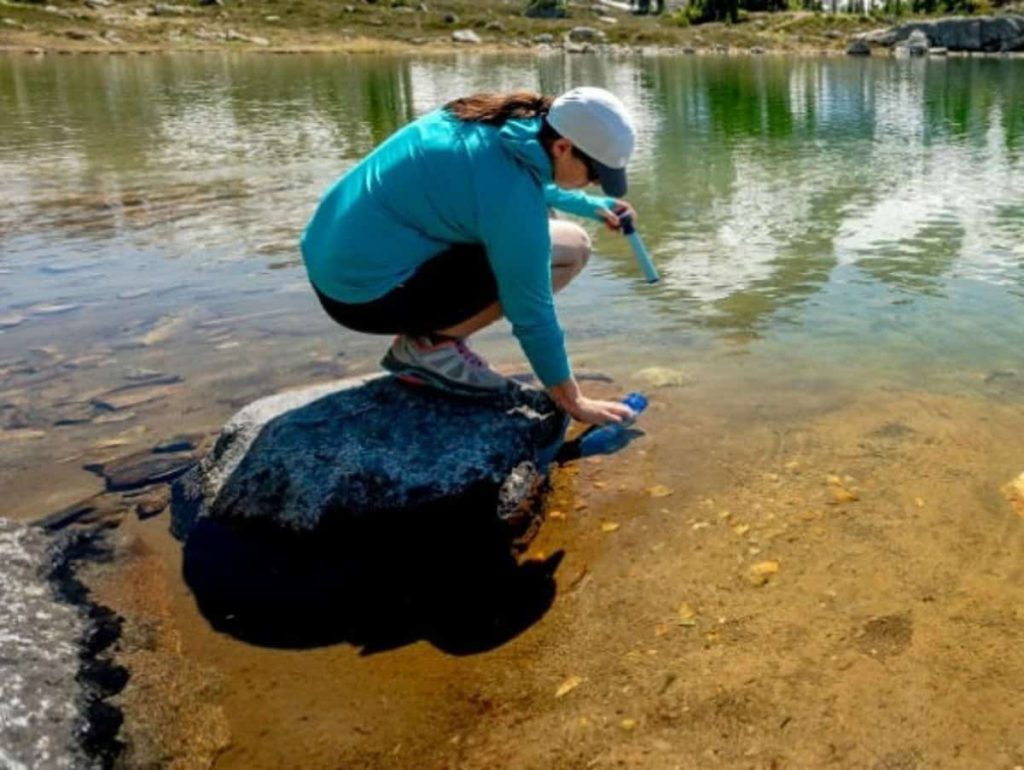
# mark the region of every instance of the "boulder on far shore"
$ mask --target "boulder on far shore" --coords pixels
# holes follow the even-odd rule
[[[570,42],[579,43],[586,43],[603,42],[606,38],[606,34],[602,31],[591,27],[581,26],[570,29],[567,34],[567,38]]]
[[[369,518],[387,521],[389,516],[443,516],[452,509],[479,511],[479,516],[512,530],[535,523],[549,461],[561,443],[569,420],[543,391],[516,385],[499,397],[472,399],[406,385],[389,376],[343,380],[267,397],[245,407],[225,425],[211,453],[172,487],[172,532],[183,540],[199,518],[210,517],[237,526],[250,526],[293,533],[334,534]]]
[[[918,57],[925,56],[932,45],[927,35],[919,29],[911,30],[910,35],[904,40],[898,42],[894,48],[894,53],[899,56],[907,56]]]
[[[457,30],[452,33],[452,40],[457,43],[468,44],[478,44],[482,43],[482,39],[473,30]]]
[[[854,56],[871,56],[871,46],[865,39],[857,38],[850,42],[846,50],[847,55]]]

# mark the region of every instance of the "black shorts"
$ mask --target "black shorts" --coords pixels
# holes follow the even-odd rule
[[[408,279],[380,298],[364,303],[344,303],[328,297],[314,287],[319,301],[332,319],[344,327],[360,332],[375,334],[402,334],[422,336],[456,325],[467,320],[498,300],[497,285],[483,246],[479,244],[456,244],[426,262]]]

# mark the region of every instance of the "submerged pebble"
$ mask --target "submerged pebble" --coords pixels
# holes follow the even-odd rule
[[[194,433],[196,434],[181,434],[173,437],[153,447],[152,452],[156,454],[162,454],[191,451],[196,449],[199,441],[203,438],[202,434]]]
[[[694,382],[694,378],[681,371],[665,367],[649,367],[637,371],[633,375],[633,379],[649,387],[657,388],[685,386]]]
[[[579,686],[584,681],[582,677],[573,675],[567,678],[557,689],[555,693],[555,698],[561,698]]]
[[[121,292],[117,295],[118,299],[126,300],[140,298],[151,293],[151,289],[138,289],[136,290],[128,290]]]
[[[149,451],[130,455],[105,463],[87,464],[84,468],[104,478],[109,491],[123,491],[135,489],[157,483],[170,481],[185,473],[195,464],[194,458],[189,455],[152,455]]]
[[[142,368],[132,368],[122,378],[128,382],[137,383],[154,384],[156,380],[161,380],[168,376],[161,372],[156,370]],[[181,381],[178,377],[175,381]]]
[[[35,521],[36,525],[53,532],[74,524],[94,524],[107,521],[115,520],[119,521],[127,508],[118,495],[100,494],[80,501],[48,515]]]
[[[40,439],[46,436],[45,431],[28,428],[18,428],[9,430],[0,430],[0,443]]]
[[[66,313],[78,309],[82,305],[70,303],[63,304],[43,303],[29,307],[27,311],[33,315],[56,315]]]
[[[1022,473],[1017,478],[1005,485],[1002,490],[1004,495],[1011,504],[1018,515],[1024,518],[1024,473]]]
[[[144,520],[160,514],[166,509],[170,501],[170,488],[165,486],[137,498],[135,505],[135,512],[140,520]]]
[[[151,329],[137,338],[137,342],[145,346],[149,346],[159,344],[171,339],[174,335],[178,333],[185,323],[185,318],[181,317],[163,317]]]
[[[151,385],[147,384],[142,386],[116,389],[94,399],[93,403],[98,407],[115,411],[137,406],[165,398],[178,392],[180,388],[175,384],[163,385]]]
[[[827,476],[827,483],[832,496],[832,499],[827,502],[831,505],[839,505],[859,501],[860,497],[858,493],[847,486],[849,479],[842,479],[834,475]]]
[[[780,566],[778,561],[762,561],[751,566],[748,575],[748,579],[751,584],[755,586],[762,586],[769,582],[772,577],[778,573]]]
[[[136,418],[136,413],[129,411],[118,411],[116,412],[110,412],[101,414],[93,420],[93,425],[113,424],[125,422]]]
[[[96,416],[96,405],[86,402],[74,402],[76,403],[62,404],[57,406],[57,417],[52,424],[56,427],[62,427],[86,424],[90,423]]]

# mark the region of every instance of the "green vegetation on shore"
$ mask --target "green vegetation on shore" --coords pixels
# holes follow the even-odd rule
[[[53,0],[52,4],[0,0],[0,49],[92,50],[97,51],[152,50],[197,50],[228,47],[282,50],[339,50],[372,52],[416,48],[449,50],[456,45],[510,48],[532,46],[543,33],[560,43],[574,27],[587,26],[596,30],[595,42],[634,47],[722,48],[780,51],[840,51],[854,34],[896,22],[906,3],[891,6],[895,15],[827,13],[809,10],[771,11],[773,0],[696,0],[686,9],[669,10],[662,14],[636,14],[624,9],[623,3],[568,3],[566,18],[531,18],[524,13],[526,2],[495,0],[353,0],[339,3],[322,0],[190,0],[186,3],[138,0]],[[480,42],[455,43],[453,32],[470,31]],[[912,0],[916,3],[984,2],[988,0]],[[736,13],[720,13],[716,3],[729,3]],[[727,20],[696,23],[705,17]]]
[[[680,14],[638,15],[600,4],[570,5],[568,18],[530,18],[523,13],[523,3],[497,0],[441,0],[418,4],[410,0],[338,3],[321,0],[222,0],[208,5],[119,0],[54,0],[52,5],[0,0],[0,48],[64,50],[187,50],[225,47],[316,50],[383,51],[411,47],[451,49],[456,30],[471,30],[485,47],[519,47],[531,45],[538,35],[549,34],[559,43],[573,27],[586,26],[597,29],[600,41],[615,45],[708,48],[723,46],[788,51],[842,50],[850,35],[880,26],[880,21],[860,16],[803,11],[745,14],[739,23],[680,24]]]

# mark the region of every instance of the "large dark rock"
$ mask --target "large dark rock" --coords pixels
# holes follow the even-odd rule
[[[423,639],[450,653],[463,655],[495,648],[534,623],[550,606],[555,593],[554,573],[562,556],[521,563],[513,552],[537,530],[548,462],[561,444],[567,420],[542,391],[518,387],[501,399],[469,400],[403,385],[389,377],[349,380],[270,397],[251,404],[228,421],[210,455],[172,487],[172,528],[184,540],[182,573],[203,615],[215,629],[256,645],[301,648],[348,642],[368,654]]]
[[[861,36],[868,43],[888,46],[897,45],[908,40],[915,31],[926,36],[932,47],[945,48],[951,51],[978,52],[1004,52],[1024,50],[1024,15],[1003,15],[999,16],[953,17],[934,20],[909,22],[890,29],[877,31]]]
[[[388,376],[342,381],[267,397],[244,408],[226,424],[211,453],[172,487],[172,532],[183,539],[198,520],[208,517],[239,527],[249,526],[298,534],[335,532],[368,518],[386,522],[390,516],[440,517],[456,509],[521,530],[533,522],[544,486],[546,467],[563,437],[567,420],[543,391],[517,386],[501,398],[475,399],[452,397],[403,384]]]

